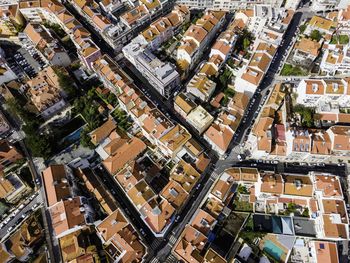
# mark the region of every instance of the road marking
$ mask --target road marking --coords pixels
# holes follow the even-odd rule
[[[176,243],[177,239],[174,235],[171,235],[169,239],[169,242],[173,245]]]
[[[180,262],[178,260],[174,255],[170,254],[166,260],[165,263],[175,263]]]
[[[153,258],[150,262],[151,263],[160,263],[160,262],[157,258]]]

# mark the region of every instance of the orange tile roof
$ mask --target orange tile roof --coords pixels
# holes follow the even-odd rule
[[[99,127],[90,133],[91,141],[94,145],[98,145],[100,143],[109,136],[112,131],[116,129],[116,124],[114,120],[114,119],[111,118],[109,119]]]
[[[316,57],[319,53],[319,49],[321,48],[321,44],[318,42],[314,40],[306,38],[303,38],[297,42],[295,46],[295,49],[312,55]]]
[[[323,223],[324,233],[327,238],[347,238],[347,232],[345,224],[341,224],[333,223],[333,219],[332,215],[323,215],[322,217],[323,219]]]
[[[289,195],[303,196],[307,196],[311,197],[313,194],[313,185],[311,180],[309,176],[286,175],[284,179],[284,194]]]
[[[332,148],[333,150],[348,151],[350,150],[350,127],[344,126],[340,126],[336,125],[329,128],[328,132],[333,135],[334,135],[334,138],[332,144]]]
[[[264,192],[274,194],[283,194],[284,187],[283,184],[282,176],[280,174],[266,173],[262,176],[261,180],[262,180],[261,188],[261,192]]]
[[[192,220],[191,224],[194,228],[202,233],[207,236],[216,221],[216,219],[215,218],[205,211],[201,209],[200,208]]]
[[[49,212],[51,217],[52,226],[54,230],[56,235],[59,235],[68,230],[76,226],[80,225],[85,224],[85,216],[84,210],[81,209],[82,205],[80,197],[74,197],[73,199],[63,200],[65,201],[60,201],[49,208]]]
[[[327,176],[321,175],[317,175],[315,176],[316,184],[316,190],[322,191],[323,192],[323,196],[328,197],[338,197],[342,198],[342,191],[339,179],[335,176],[330,176],[332,175]]]
[[[178,182],[171,180],[170,180],[168,184],[164,187],[160,194],[163,198],[167,200],[172,206],[177,209],[181,207],[187,199],[189,195],[182,187]]]
[[[63,199],[70,197],[70,187],[67,178],[66,170],[64,165],[52,165],[45,169],[42,174],[46,196],[47,202],[47,206],[49,207],[55,204]]]
[[[185,262],[199,263],[203,262],[203,256],[199,253],[202,251],[207,240],[206,236],[201,233],[197,230],[191,226],[186,226],[179,240],[176,244],[174,248],[174,252],[177,258]]]
[[[154,198],[148,202],[141,208],[140,212],[143,216],[145,221],[152,229],[155,233],[161,233],[164,229],[170,222],[171,217],[175,213],[175,209],[167,200],[163,200],[159,202]]]
[[[146,145],[144,142],[139,139],[135,137],[133,137],[116,149],[112,156],[108,157],[107,159],[103,161],[103,163],[106,168],[111,174],[115,174],[118,170],[122,169],[128,162],[132,161],[146,149]]]
[[[232,139],[234,134],[233,133],[228,127],[221,125],[216,124],[212,124],[205,133],[205,136],[213,143],[223,151],[226,152]]]
[[[263,73],[252,68],[248,67],[247,67],[246,71],[242,74],[241,78],[252,84],[256,86],[258,86],[263,77]]]
[[[336,243],[324,241],[313,241],[315,245],[316,254],[317,262],[332,263],[338,263],[339,261],[338,256],[338,252]]]

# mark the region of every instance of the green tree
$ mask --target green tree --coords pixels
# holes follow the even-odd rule
[[[74,81],[65,70],[61,68],[55,67],[54,70],[56,74],[58,77],[58,81],[60,86],[66,93],[69,97],[75,97],[77,94],[77,89],[75,85]]]
[[[304,24],[299,27],[300,31],[300,33],[304,33],[305,30],[307,26],[308,25]]]
[[[312,40],[316,40],[317,42],[321,40],[322,36],[322,34],[317,30],[313,30],[310,35],[310,37]]]
[[[243,49],[246,50],[247,50],[250,45],[251,42],[250,41],[248,38],[244,38],[243,43]]]
[[[304,105],[298,104],[296,105],[295,105],[293,109],[296,114],[297,112],[300,116],[302,125],[309,127],[312,127],[314,124],[314,109],[313,109],[309,107],[305,107]]]
[[[90,133],[89,129],[85,128],[84,128],[81,133],[80,142],[82,146],[87,147],[91,149],[95,148],[94,147],[94,146],[91,141],[91,138],[89,134]]]
[[[302,215],[304,217],[309,217],[309,209],[306,207],[303,212]]]

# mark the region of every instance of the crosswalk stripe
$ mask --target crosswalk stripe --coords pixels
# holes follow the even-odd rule
[[[173,235],[171,235],[169,239],[170,243],[175,244],[177,240],[175,236]]]
[[[151,261],[151,263],[159,263],[159,260],[157,258],[153,258]]]

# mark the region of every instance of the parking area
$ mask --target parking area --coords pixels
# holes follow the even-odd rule
[[[13,72],[17,75],[19,79],[23,80],[25,78],[34,78],[40,70],[46,66],[47,64],[37,50],[24,43],[22,47],[16,46],[7,46],[3,49],[5,49],[6,59],[10,68],[11,68]]]

